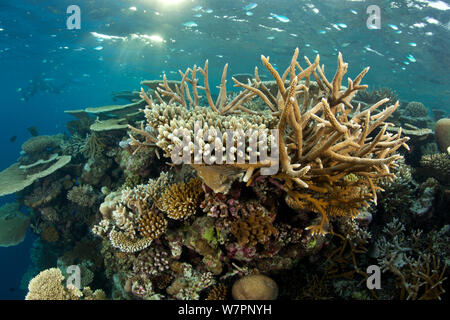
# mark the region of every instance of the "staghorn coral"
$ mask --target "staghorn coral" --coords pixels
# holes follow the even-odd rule
[[[368,87],[359,83],[370,68],[365,69],[353,80],[349,79],[347,89],[341,84],[348,67],[339,53],[337,71],[331,83],[325,76],[323,68],[319,66],[319,55],[312,64],[306,57],[307,68],[302,68],[297,60],[299,52],[297,48],[289,66],[282,75],[277,72],[265,56],[260,58],[275,80],[278,92],[274,95],[260,79],[256,67],[253,83],[244,84],[233,78],[236,86],[243,89],[233,101],[227,101],[226,82],[227,64],[224,69],[219,96],[214,104],[210,93],[208,79],[208,62],[201,68],[189,68],[184,72],[180,85],[176,85],[176,92],[168,86],[166,78],[155,93],[159,101],[158,105],[142,91],[142,96],[148,104],[145,111],[148,127],[158,133],[157,144],[168,155],[184,157],[184,151],[188,151],[188,158],[196,169],[208,167],[201,155],[212,155],[211,150],[223,148],[224,134],[218,134],[226,129],[255,129],[277,129],[280,171],[275,178],[284,182],[285,189],[301,208],[320,213],[322,218],[319,224],[309,227],[313,233],[324,234],[329,215],[347,212],[350,217],[370,199],[376,203],[376,188],[374,177],[393,176],[390,169],[401,156],[395,154],[398,148],[406,145],[407,137],[401,137],[401,131],[393,135],[386,132],[387,125],[385,121],[399,106],[398,102],[375,114],[375,110],[387,102],[388,98],[383,99],[364,110],[353,110],[351,102],[357,92]],[[266,159],[259,157],[259,162],[213,165],[207,174],[199,174],[207,185],[232,167],[236,171],[224,174],[236,179],[240,178],[248,182],[260,173],[258,169],[271,165],[279,159]],[[239,156],[248,161],[258,156],[257,150],[246,148],[244,154],[236,154],[240,146],[238,141],[228,146],[233,161]],[[256,97],[263,100],[269,109],[259,113],[245,108],[242,104]],[[191,141],[196,137],[202,138],[196,154],[193,143],[183,148],[180,135],[191,137]],[[198,106],[198,89],[204,90],[210,109]],[[231,183],[225,180],[223,187],[215,185],[213,189],[228,193]],[[344,177],[351,173],[358,176],[358,183],[345,181]],[[198,70],[204,78],[204,87],[198,87],[196,76]],[[256,136],[251,133],[245,136],[246,146],[255,141]],[[346,199],[353,188],[358,188],[358,198]],[[138,130],[131,127],[136,132],[152,137],[150,130]],[[271,150],[272,144],[260,147],[259,153]],[[168,104],[161,99],[160,95],[170,99]],[[339,192],[332,192],[336,185],[340,188]],[[203,120],[200,125],[195,126],[196,120]],[[202,139],[207,131],[207,140]],[[343,209],[350,204],[350,210]],[[211,161],[218,157],[215,153]],[[188,83],[192,88],[191,95]]]
[[[201,201],[201,195],[203,194],[202,183],[201,179],[195,178],[186,183],[182,182],[181,183],[173,184],[166,189],[159,200],[160,209],[165,212],[166,212],[169,218],[177,220],[183,220],[188,218],[195,213]]]
[[[393,90],[389,88],[381,88],[377,89],[374,89],[370,91],[366,89],[367,90],[358,91],[358,92],[355,97],[355,100],[364,102],[370,104],[376,103],[382,99],[387,98],[391,101],[397,101],[398,97],[397,93]]]

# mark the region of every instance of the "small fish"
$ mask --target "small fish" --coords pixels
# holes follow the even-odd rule
[[[249,11],[247,11],[246,14],[248,16],[253,16],[253,12]]]
[[[202,8],[202,6],[197,6],[191,9],[194,11],[200,11]]]
[[[255,3],[251,3],[247,5],[242,8],[247,11],[250,10],[251,10],[257,7],[257,4]]]
[[[347,28],[347,25],[344,23],[337,23],[337,27],[338,26],[342,28]]]
[[[194,21],[191,21],[183,23],[183,26],[191,28],[193,27],[197,27],[198,26]]]
[[[285,16],[275,14],[271,13],[271,17],[272,16],[281,22],[286,23],[290,21],[289,18],[288,18]]]
[[[94,50],[99,51],[103,49],[103,47],[102,46],[98,46],[94,48]]]
[[[357,11],[356,11],[352,9],[351,8],[350,12],[356,15],[358,14]]]
[[[211,9],[207,9],[203,12],[207,13],[211,13],[214,11]]]
[[[193,16],[199,18],[202,17],[202,14],[198,13],[199,14],[196,14]]]
[[[33,137],[34,135],[34,137],[39,135],[38,130],[39,129],[35,126],[32,126],[26,129],[30,132],[30,133]]]
[[[413,47],[416,47],[418,45],[414,42],[411,42],[407,44],[411,46]]]
[[[9,139],[11,143],[15,142],[17,138],[17,136],[11,136],[13,137],[9,137],[11,138]]]
[[[416,62],[417,61],[415,57],[413,55],[409,54],[406,58],[410,61],[412,62]]]

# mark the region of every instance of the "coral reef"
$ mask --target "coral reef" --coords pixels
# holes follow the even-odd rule
[[[17,201],[0,209],[21,215],[20,228],[3,232],[13,220],[9,214],[0,225],[0,244],[20,242],[28,229],[37,236],[31,251],[31,264],[22,282],[29,285],[28,299],[130,299],[137,300],[182,299],[416,299],[444,299],[448,275],[449,249],[449,220],[448,155],[437,153],[442,119],[433,135],[434,122],[421,102],[397,101],[397,94],[389,88],[367,91],[367,86],[361,84],[368,67],[342,85],[349,65],[337,54],[337,69],[332,79],[327,78],[319,56],[312,62],[307,58],[301,63],[297,49],[286,69],[277,68],[263,55],[260,60],[272,79],[266,82],[257,67],[252,74],[231,76],[235,91],[227,89],[228,64],[224,67],[216,95],[209,80],[208,63],[181,71],[181,81],[167,79],[143,81],[141,92],[119,92],[113,97],[134,100],[124,106],[115,104],[66,111],[77,119],[66,124],[72,136],[37,136],[24,144],[22,154],[17,163],[0,173],[0,196],[18,192]],[[367,268],[370,264],[383,267],[383,289],[371,290],[361,284],[369,278]],[[80,288],[65,285],[69,266],[78,266],[82,275]],[[25,206],[29,214],[18,213]],[[89,286],[104,289],[94,292]],[[2,237],[13,232],[14,238]]]

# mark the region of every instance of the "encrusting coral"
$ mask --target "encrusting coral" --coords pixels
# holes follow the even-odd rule
[[[142,89],[142,96],[148,104],[144,110],[148,126],[143,130],[130,127],[134,131],[144,135],[164,150],[167,156],[174,155],[189,160],[207,185],[226,170],[235,169],[232,181],[238,178],[250,182],[259,174],[258,169],[270,166],[278,159],[261,159],[261,153],[271,150],[273,143],[255,150],[246,147],[245,154],[239,153],[240,142],[234,141],[233,146],[227,145],[231,154],[227,154],[233,161],[240,157],[246,161],[255,160],[259,154],[259,161],[221,165],[211,165],[208,174],[210,179],[205,178],[200,171],[209,165],[202,156],[208,155],[213,163],[219,157],[212,150],[223,151],[227,136],[225,129],[242,130],[254,129],[253,134],[246,135],[246,146],[255,142],[259,130],[278,129],[279,160],[282,169],[273,177],[284,182],[284,188],[300,208],[319,212],[322,217],[320,224],[309,227],[313,233],[325,234],[325,226],[329,221],[328,217],[338,212],[342,214],[347,210],[340,210],[347,207],[348,216],[353,217],[359,208],[368,205],[366,201],[370,199],[376,203],[376,189],[375,178],[393,176],[390,169],[401,156],[395,153],[409,139],[401,136],[401,130],[396,134],[386,133],[387,124],[385,120],[400,106],[398,102],[375,114],[375,110],[387,102],[387,98],[381,100],[364,110],[354,109],[351,101],[357,92],[368,87],[359,83],[370,68],[365,69],[352,81],[349,77],[347,89],[341,85],[348,66],[339,54],[337,71],[331,83],[325,76],[323,67],[319,67],[319,55],[312,64],[305,56],[307,67],[303,69],[297,61],[299,52],[297,48],[289,66],[282,75],[277,72],[265,56],[260,58],[275,80],[278,92],[274,95],[260,79],[256,67],[253,81],[246,84],[234,79],[235,85],[243,89],[233,101],[226,101],[226,64],[223,72],[219,95],[215,103],[211,96],[208,80],[208,60],[203,68],[189,68],[183,73],[181,82],[174,92],[167,84],[166,78],[155,93],[160,103],[158,105]],[[259,113],[246,108],[242,105],[255,97],[262,99],[269,109]],[[204,90],[210,109],[199,106],[198,89]],[[199,87],[196,75],[198,71],[204,76],[204,87]],[[184,148],[179,136],[190,137],[189,145]],[[350,174],[357,176],[356,182],[344,180]],[[358,196],[346,197],[354,188],[358,189]],[[227,181],[227,187],[213,189],[228,192],[231,183]],[[192,142],[197,137],[202,138],[197,147]],[[170,98],[168,105],[162,100],[161,96]],[[202,139],[208,132],[207,139]],[[188,84],[193,88],[191,93]],[[157,131],[157,137],[152,136]]]

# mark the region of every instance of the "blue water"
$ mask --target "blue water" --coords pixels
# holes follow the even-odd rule
[[[372,66],[364,81],[371,88],[388,87],[396,91],[400,99],[420,101],[430,110],[437,108],[449,110],[450,32],[450,4],[446,1],[407,0],[397,1],[357,1],[331,0],[323,1],[277,0],[245,1],[239,0],[213,1],[187,0],[171,4],[161,0],[76,0],[0,0],[0,138],[1,144],[0,171],[14,163],[19,155],[21,144],[31,137],[27,127],[36,126],[40,134],[68,133],[64,124],[72,119],[64,110],[112,104],[111,92],[138,89],[140,80],[160,78],[164,71],[171,79],[178,79],[178,68],[183,70],[195,64],[201,65],[209,58],[211,83],[217,83],[224,64],[229,62],[229,75],[239,73],[252,73],[254,66],[258,66],[261,74],[267,74],[261,64],[259,55],[271,56],[271,62],[283,71],[296,47],[312,60],[318,51],[321,56],[321,63],[327,66],[326,73],[332,76],[339,51],[349,65],[348,76],[354,78],[365,66]],[[0,248],[0,299],[22,299],[25,292],[19,289],[20,280],[30,263],[29,250],[34,239],[29,233],[24,242],[15,247]],[[77,4],[81,10],[81,30],[66,30],[67,6]],[[381,30],[369,30],[366,25],[368,5],[378,5],[381,10]],[[40,82],[40,88],[24,99],[24,92]],[[0,205],[15,198],[0,198]],[[10,143],[11,136],[17,136],[17,141]]]

